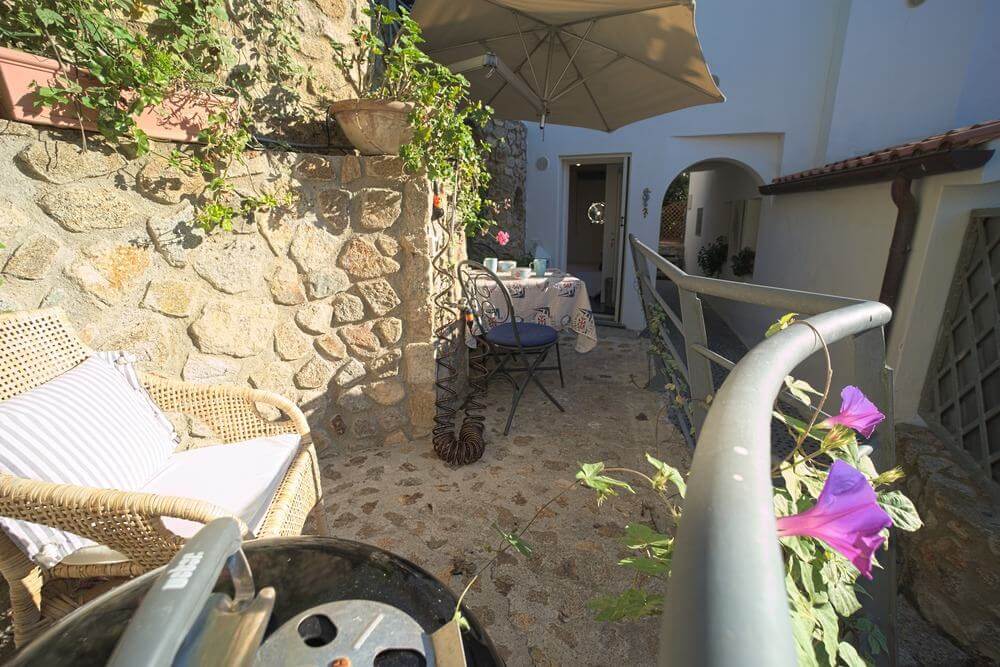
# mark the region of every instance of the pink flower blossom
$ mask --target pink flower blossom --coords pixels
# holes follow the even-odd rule
[[[795,515],[777,518],[779,537],[792,536],[811,536],[824,542],[850,560],[866,578],[871,579],[873,555],[886,539],[880,532],[892,525],[891,517],[877,504],[875,491],[862,473],[842,460],[834,460],[817,502],[812,508]]]
[[[855,386],[845,386],[841,394],[842,402],[839,414],[825,420],[822,424],[829,428],[837,424],[843,425],[855,430],[866,438],[870,438],[876,427],[885,419],[885,415]]]
[[[509,233],[502,231],[497,231],[496,239],[500,246],[505,246],[509,243],[510,239]]]

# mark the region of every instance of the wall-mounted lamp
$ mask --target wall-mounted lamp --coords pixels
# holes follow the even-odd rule
[[[642,205],[643,203],[642,212],[643,218],[646,218],[648,215],[648,207],[649,201],[651,197],[651,189],[647,187],[643,189],[642,194]]]

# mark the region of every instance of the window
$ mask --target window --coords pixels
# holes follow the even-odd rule
[[[696,212],[696,218],[695,235],[700,237],[702,234],[704,207],[699,207]]]

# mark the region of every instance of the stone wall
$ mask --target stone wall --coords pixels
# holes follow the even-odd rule
[[[981,476],[972,472],[959,460],[960,456],[948,448],[926,429],[902,425],[897,430],[897,456],[906,474],[904,482],[905,491],[916,505],[926,525],[915,533],[900,533],[902,565],[899,584],[924,617],[943,630],[969,651],[994,661],[1000,660],[1000,522],[995,494]]]
[[[152,157],[130,162],[111,151],[77,149],[78,136],[0,121],[0,228],[3,308],[63,307],[87,343],[98,349],[126,349],[138,353],[145,370],[198,383],[244,383],[281,393],[302,406],[311,422],[318,448],[350,448],[395,443],[431,431],[434,369],[432,338],[430,185],[426,180],[404,175],[400,158],[308,155],[283,152],[249,154],[239,188],[263,187],[291,192],[296,197],[287,207],[240,222],[234,231],[206,234],[192,226],[193,207],[188,200],[199,187]]]
[[[503,257],[521,259],[526,252],[525,223],[526,129],[522,121],[491,120],[478,135],[493,147],[487,161],[488,169],[492,177],[487,197],[498,206],[493,216],[497,224],[489,230],[489,235],[477,237],[473,240],[482,251],[472,256],[487,254]],[[511,238],[507,246],[501,248],[495,241],[495,233],[502,230],[509,233]]]

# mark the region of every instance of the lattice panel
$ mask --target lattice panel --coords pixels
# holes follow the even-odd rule
[[[1000,325],[1000,216],[973,218],[957,268],[954,282],[944,316],[924,398],[925,417],[935,422],[952,436],[955,443],[981,464],[994,481],[1000,482]]]
[[[660,238],[661,242],[666,242],[683,243],[685,233],[687,206],[687,200],[682,201],[670,202],[662,207],[661,216],[661,229]]]

